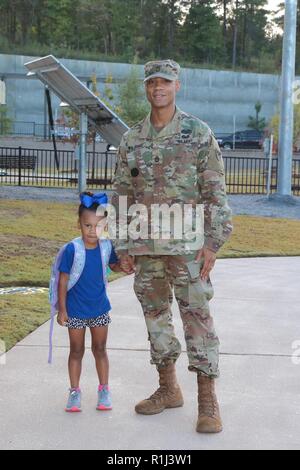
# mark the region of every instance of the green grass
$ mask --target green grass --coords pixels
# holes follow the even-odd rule
[[[62,245],[81,234],[77,226],[77,204],[68,204],[50,203],[38,201],[0,201],[0,208],[0,287],[21,286],[31,286],[44,287],[48,286],[50,271],[53,259]],[[116,275],[112,273],[111,280],[115,279]]]
[[[40,294],[28,295],[21,294],[5,295],[0,295],[0,302],[1,307],[0,312],[0,339],[5,342],[7,351],[14,346],[14,345],[36,329],[49,319],[49,309],[47,293],[38,293]]]
[[[59,248],[66,242],[80,235],[77,226],[77,204],[68,204],[50,203],[38,201],[2,201],[0,203],[0,287],[25,286],[48,286],[51,264]],[[300,221],[294,220],[265,218],[248,216],[236,216],[234,220],[234,232],[230,240],[221,250],[219,254],[220,258],[263,257],[270,256],[300,256]],[[11,348],[19,341],[49,319],[49,306],[46,292],[32,295],[17,294],[0,296],[0,339],[6,342],[7,349]],[[110,281],[118,278],[120,274],[112,274]]]
[[[238,216],[234,218],[234,231],[230,239],[219,252],[219,258],[230,258],[284,256],[300,256],[300,220],[278,219],[262,217],[246,216]]]
[[[62,245],[80,234],[77,225],[77,204],[50,204],[38,201],[2,201],[0,203],[0,287],[25,286],[36,286],[47,287],[49,282],[50,270],[53,259]],[[25,337],[49,319],[50,313],[47,293],[40,293],[32,295],[14,294],[0,296],[0,340],[5,341],[7,351]],[[110,277],[110,281],[120,278],[120,274],[112,273]]]
[[[77,204],[70,204],[50,203],[38,201],[2,201],[0,203],[0,286],[40,286],[44,287],[48,285],[51,264],[58,250],[63,244],[79,235],[79,231],[77,227]],[[300,244],[294,241],[300,239],[300,221],[244,216],[236,216],[234,220],[235,229],[232,237],[218,255],[223,258],[234,257],[269,256],[291,256],[300,255]]]

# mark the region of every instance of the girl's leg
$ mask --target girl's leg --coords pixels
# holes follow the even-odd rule
[[[85,335],[86,329],[84,328],[82,329],[69,329],[70,347],[69,363],[68,364],[69,368],[70,384],[72,389],[76,389],[79,388],[80,379],[82,367],[82,360],[84,355],[85,349]]]
[[[97,371],[100,385],[108,385],[109,375],[109,362],[107,354],[106,346],[108,331],[108,327],[96,327],[90,329],[92,338],[92,351],[95,358]]]

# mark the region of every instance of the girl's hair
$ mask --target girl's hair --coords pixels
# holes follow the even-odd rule
[[[86,207],[82,204],[80,204],[78,211],[78,215],[80,219],[84,211],[90,211],[96,214],[98,209],[100,205],[101,204],[95,203],[93,205],[88,208]],[[94,196],[94,194],[90,192],[84,192],[80,194],[80,196],[84,196],[84,195],[92,197]],[[106,210],[104,213],[104,217],[108,217],[108,213]]]

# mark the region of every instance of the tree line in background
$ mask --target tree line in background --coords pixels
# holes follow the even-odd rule
[[[0,51],[5,52],[38,55],[51,52],[61,56],[73,58],[107,59],[130,62],[137,55],[140,62],[153,58],[164,58],[171,57],[184,64],[196,64],[214,67],[234,69],[238,67],[249,70],[277,72],[280,70],[282,36],[273,29],[266,0],[88,0],[0,0]],[[283,20],[279,16],[278,23]]]
[[[0,52],[40,55],[52,53],[61,57],[132,62],[137,63],[152,59],[172,57],[183,65],[207,66],[219,68],[252,70],[259,72],[271,72],[280,73],[282,38],[275,26],[283,28],[284,16],[284,2],[279,7],[276,18],[271,21],[271,12],[267,10],[267,0],[114,0],[0,0]],[[113,94],[111,86],[114,77],[107,77],[104,92],[99,96],[130,126],[142,118],[148,109],[137,69],[134,66],[125,83],[119,86],[117,98]],[[249,116],[248,127],[259,130],[269,127],[274,134],[277,142],[279,117],[277,113],[269,124],[261,117],[262,103],[258,102],[254,105],[256,116]],[[8,133],[11,125],[6,106],[0,106],[0,134]],[[300,104],[295,109],[295,140],[300,134]],[[65,118],[68,125],[77,126],[78,116],[66,111]],[[92,90],[99,95],[96,77],[92,77]],[[300,47],[297,47],[297,72],[300,73]],[[298,9],[298,34],[300,31],[300,3]],[[300,33],[296,41],[299,46]]]

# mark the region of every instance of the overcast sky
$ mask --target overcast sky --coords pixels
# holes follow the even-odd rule
[[[279,4],[282,3],[282,0],[268,0],[268,3],[271,10],[272,10],[276,9]]]
[[[281,1],[283,0],[268,0],[269,9],[273,11],[275,11],[278,9],[278,5],[283,2]],[[279,28],[274,24],[273,28],[274,32],[275,33],[282,34],[283,32],[281,28]],[[271,15],[269,17],[270,20],[273,20],[275,16]]]

